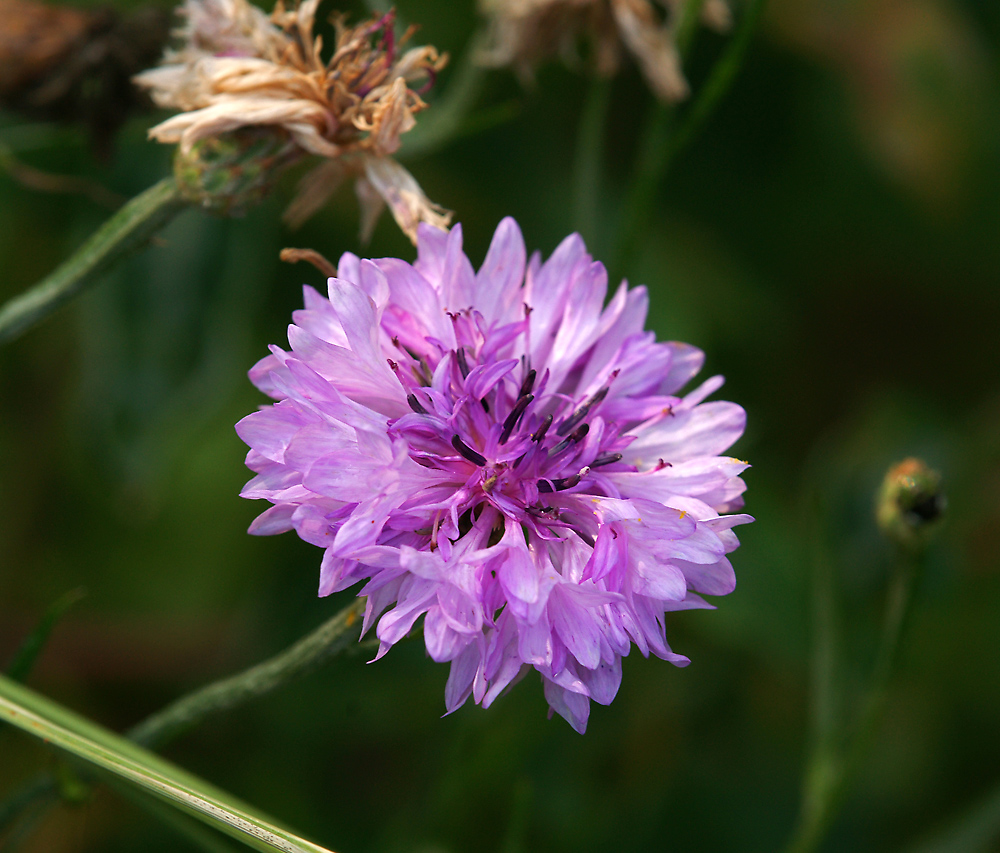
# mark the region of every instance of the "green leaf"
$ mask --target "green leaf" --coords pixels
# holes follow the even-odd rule
[[[0,718],[47,742],[72,754],[159,798],[185,813],[198,818],[259,851],[281,850],[287,853],[332,853],[276,825],[251,807],[184,770],[4,676],[0,676]]]
[[[86,595],[84,588],[77,588],[66,593],[50,605],[37,626],[24,640],[7,669],[7,675],[15,681],[24,682],[27,678],[56,625],[70,608]]]
[[[170,806],[157,797],[147,793],[109,773],[101,772],[102,781],[115,792],[172,829],[195,846],[207,853],[236,853],[237,849],[229,841],[212,829],[185,813]]]

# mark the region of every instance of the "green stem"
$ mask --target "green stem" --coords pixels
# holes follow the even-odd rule
[[[166,178],[125,204],[66,261],[38,284],[0,307],[0,343],[11,341],[76,296],[125,255],[140,246],[177,214],[186,204],[180,196],[173,178]]]
[[[888,695],[888,686],[910,602],[913,580],[917,570],[915,562],[908,554],[900,553],[889,584],[883,620],[881,639],[867,695],[853,737],[842,750],[835,739],[835,722],[832,717],[827,721],[821,737],[817,738],[806,772],[800,821],[788,849],[788,853],[812,853],[819,848],[867,754],[877,732]]]
[[[839,626],[834,569],[821,518],[822,510],[817,499],[808,505],[810,513],[807,523],[815,549],[813,564],[813,649],[811,669],[811,749],[804,776],[799,831],[794,849],[803,851],[812,849],[818,841],[830,792],[836,785],[840,770],[836,739],[839,717],[837,682],[838,666]]]
[[[266,693],[320,664],[342,650],[350,642],[356,639],[364,609],[365,599],[359,599],[278,655],[236,675],[211,684],[177,700],[129,730],[127,737],[134,742],[154,750],[202,722],[207,717],[240,705],[251,699]]]
[[[684,114],[682,123],[674,130],[673,113],[669,107],[658,102],[651,107],[650,117],[641,136],[637,164],[626,199],[613,266],[619,270],[645,232],[660,185],[675,157],[700,131],[728,91],[741,67],[752,36],[767,0],[752,0],[742,17],[736,32],[698,93],[697,97]]]
[[[212,715],[231,709],[268,692],[319,665],[343,650],[356,638],[354,628],[359,628],[366,600],[359,598],[316,629],[277,655],[238,674],[209,685],[179,699],[135,726],[125,734],[130,742],[152,749],[161,748],[171,740],[196,726]],[[43,807],[55,801],[58,793],[56,783],[50,773],[40,775],[0,806],[0,834],[31,806]],[[101,733],[94,729],[89,735],[99,739]]]
[[[585,239],[593,252],[596,248],[595,239],[598,231],[597,222],[598,202],[601,196],[601,163],[603,159],[606,119],[610,102],[611,82],[608,78],[596,77],[591,81],[581,119],[574,171],[573,212],[575,228]]]

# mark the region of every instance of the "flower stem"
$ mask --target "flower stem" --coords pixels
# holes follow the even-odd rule
[[[177,700],[130,729],[125,736],[134,743],[154,750],[162,747],[174,738],[195,727],[214,714],[229,710],[266,693],[319,665],[343,650],[356,637],[352,628],[359,627],[365,604],[365,598],[359,598],[281,653],[242,672],[197,690]],[[0,806],[0,834],[25,813],[37,814],[58,799],[58,785],[51,773],[43,773],[33,779]]]
[[[596,251],[598,201],[601,196],[601,164],[603,157],[607,114],[610,101],[611,81],[605,77],[596,77],[591,81],[581,117],[574,172],[573,213],[575,229],[582,235],[592,251]]]
[[[13,340],[80,293],[126,254],[137,248],[175,216],[186,204],[180,196],[173,178],[166,178],[129,201],[89,238],[72,256],[38,284],[0,307],[0,344]]]
[[[270,691],[314,667],[341,651],[354,637],[351,629],[359,626],[365,603],[364,599],[357,600],[281,653],[238,674],[206,686],[177,700],[129,730],[126,736],[136,743],[154,750],[182,733],[196,726],[209,716],[229,709]]]
[[[669,106],[657,102],[650,108],[650,116],[640,139],[637,163],[627,195],[615,253],[613,257],[613,269],[619,269],[644,233],[661,183],[675,157],[699,132],[728,91],[740,69],[752,36],[767,0],[751,0],[742,17],[735,33],[693,102],[684,113],[682,122],[675,128],[674,113]]]
[[[787,849],[788,853],[810,853],[818,849],[841,806],[847,792],[868,752],[878,728],[886,702],[889,682],[909,606],[913,583],[918,567],[913,555],[900,550],[890,581],[883,618],[881,639],[867,695],[853,736],[843,748],[839,748],[835,738],[835,721],[831,714],[824,719],[823,694],[832,695],[832,676],[817,677],[814,689],[819,685],[815,698],[819,726],[805,776],[800,821],[792,840]],[[818,629],[817,638],[832,637],[831,630]],[[824,654],[818,649],[815,662],[819,662]],[[818,608],[816,616],[821,623],[824,617]]]

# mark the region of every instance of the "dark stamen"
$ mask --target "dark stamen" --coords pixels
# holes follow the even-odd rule
[[[596,393],[588,400],[575,410],[571,416],[561,423],[557,430],[557,435],[565,435],[582,420],[587,416],[591,408],[599,404],[606,396],[609,390],[608,386],[605,386]]]
[[[526,408],[533,400],[534,396],[529,393],[520,397],[504,422],[502,432],[499,441],[499,445],[504,445],[509,438],[513,430],[523,414]]]
[[[463,379],[467,378],[470,372],[464,347],[460,347],[456,353],[457,362]]]
[[[530,394],[533,389],[536,376],[536,371],[532,368],[526,376],[519,391],[518,396],[520,398],[528,394]]]
[[[452,445],[464,458],[478,466],[486,466],[486,458],[466,444],[456,433],[451,440]]]
[[[532,436],[532,440],[536,442],[541,442],[553,421],[553,417],[551,414],[546,416],[542,423]]]
[[[621,460],[624,456],[620,453],[615,453],[611,454],[605,454],[598,457],[592,462],[590,467],[598,467],[615,463]]]
[[[581,477],[579,473],[566,478],[559,478],[552,481],[557,490],[562,490],[571,488],[579,483],[581,479]]]
[[[564,490],[574,487],[580,482],[582,478],[590,469],[584,468],[578,473],[566,478],[554,478],[550,480],[539,480],[537,485],[540,493],[545,493]]]
[[[550,506],[543,507],[527,506],[527,512],[534,517],[545,518],[551,518],[555,512],[554,508]]]
[[[582,440],[589,432],[589,425],[585,423],[579,427],[569,436],[561,442],[553,447],[549,452],[549,456],[556,456],[567,448],[572,443],[576,443]]]
[[[412,410],[416,413],[426,415],[428,412],[419,401],[414,394],[409,394],[407,397],[407,401]]]

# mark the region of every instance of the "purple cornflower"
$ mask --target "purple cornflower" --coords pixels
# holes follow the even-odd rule
[[[752,520],[748,515],[719,515],[741,507],[743,461],[720,455],[743,433],[745,412],[732,402],[702,402],[724,382],[715,376],[684,396],[676,394],[701,368],[704,354],[685,343],[658,343],[645,326],[647,290],[621,285],[606,306],[607,271],[589,256],[579,235],[567,237],[544,264],[537,253],[529,262],[517,223],[504,219],[477,274],[462,250],[462,233],[420,226],[417,262],[343,255],[326,297],[305,286],[305,309],[294,313],[287,352],[275,346],[249,373],[254,384],[277,401],[240,421],[236,430],[250,448],[246,463],[256,474],[241,494],[275,504],[253,522],[251,534],[291,531],[325,550],[320,576],[321,597],[366,580],[365,631],[378,619],[379,658],[410,631],[421,614],[427,651],[434,660],[452,662],[444,696],[449,713],[471,696],[485,707],[532,667],[541,674],[546,700],[580,733],[586,729],[590,699],[608,705],[621,684],[621,660],[632,646],[682,666],[690,661],[671,650],[665,639],[664,612],[710,606],[698,594],[724,595],[736,581],[727,554],[739,545],[731,527]]]

